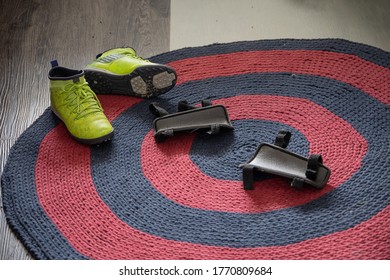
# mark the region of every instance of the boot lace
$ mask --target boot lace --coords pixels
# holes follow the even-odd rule
[[[87,82],[77,82],[79,83],[74,83],[66,85],[63,93],[66,94],[65,101],[66,106],[71,109],[71,113],[75,115],[75,120],[77,120],[91,114],[103,112],[102,107],[96,95],[90,88]]]

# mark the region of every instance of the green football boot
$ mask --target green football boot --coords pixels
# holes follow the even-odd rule
[[[64,122],[72,137],[82,143],[91,145],[101,143],[108,140],[113,136],[114,130],[104,113],[100,103],[94,92],[90,88],[85,78],[83,70],[74,70],[58,66],[57,60],[52,61],[52,68],[49,72],[51,109],[55,115]]]
[[[92,90],[98,94],[120,94],[146,98],[154,97],[165,93],[174,87],[177,80],[177,76],[174,69],[165,65],[153,63],[149,61],[137,56],[135,50],[131,48],[116,48],[104,52],[96,56],[96,59],[86,66],[85,70],[85,76]]]

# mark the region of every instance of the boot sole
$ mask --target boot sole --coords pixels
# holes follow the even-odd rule
[[[166,93],[176,85],[177,77],[175,70],[167,66],[157,65],[147,65],[145,66],[141,66],[135,69],[132,73],[124,75],[117,75],[93,69],[84,69],[85,77],[91,89],[97,94],[117,94],[133,96],[144,98],[151,98]]]
[[[112,132],[108,134],[98,138],[90,139],[86,139],[78,138],[70,134],[74,139],[83,144],[91,145],[95,145],[102,144],[109,141],[113,138],[114,134],[114,129]]]
[[[68,129],[68,131],[69,135],[77,141],[83,144],[91,145],[95,145],[102,144],[102,143],[110,141],[113,138],[114,134],[114,130],[108,134],[101,136],[101,137],[89,139],[79,138],[70,133]],[[51,110],[53,114],[65,124],[65,123],[53,107],[51,107]]]

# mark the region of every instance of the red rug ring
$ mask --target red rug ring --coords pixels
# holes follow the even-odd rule
[[[169,63],[172,68],[179,69],[177,85],[190,81],[201,80],[218,76],[228,76],[251,73],[288,72],[292,73],[316,75],[338,80],[352,85],[358,88],[384,103],[390,105],[390,94],[385,94],[390,78],[390,69],[375,64],[353,55],[324,51],[290,50],[274,50],[270,51],[257,51],[239,52],[209,56],[189,58]],[[232,67],[225,67],[233,61]]]
[[[107,255],[114,259],[158,259],[187,258],[190,252],[191,258],[200,259],[206,258],[217,259],[250,259],[319,258],[332,258],[331,248],[336,245],[343,250],[337,251],[337,258],[348,258],[353,256],[354,245],[358,245],[359,250],[371,250],[373,240],[368,238],[375,227],[375,234],[383,237],[380,245],[385,246],[389,242],[385,238],[388,234],[387,228],[381,225],[381,215],[390,215],[390,207],[385,208],[377,217],[359,225],[352,229],[297,244],[279,247],[242,249],[224,248],[166,240],[161,238],[149,235],[134,229],[118,219],[102,201],[96,191],[88,168],[80,168],[89,166],[89,148],[79,144],[67,137],[65,127],[61,126],[50,132],[42,143],[42,147],[38,157],[37,173],[41,175],[37,180],[37,191],[43,207],[48,210],[48,214],[57,225],[60,231],[77,250],[87,256],[94,259],[107,259]],[[44,163],[39,163],[58,148],[59,139],[61,139],[63,151],[57,154],[64,154],[63,158],[57,159],[57,165],[50,164],[50,168]],[[78,161],[80,173],[75,174],[73,169],[63,170],[62,179],[51,176],[56,169],[62,168],[64,161],[67,165]],[[339,244],[339,240],[344,240],[353,235],[350,243]],[[311,245],[318,249],[315,252],[311,250],[303,251],[302,247],[311,248]],[[105,250],[95,250],[97,245]],[[70,201],[73,203],[63,203],[63,201]],[[357,256],[361,253],[356,251]]]
[[[250,192],[242,192],[242,181],[235,181],[221,180],[207,176],[196,167],[189,157],[191,147],[194,135],[183,137],[176,141],[167,141],[162,144],[155,143],[152,130],[146,135],[142,148],[141,158],[144,174],[158,190],[168,198],[176,202],[190,207],[208,210],[254,213],[301,205],[319,197],[337,187],[345,181],[359,169],[361,161],[367,150],[367,142],[351,125],[322,107],[308,100],[303,99],[269,95],[257,95],[245,96],[240,95],[225,99],[215,100],[215,104],[222,104],[228,109],[230,120],[252,119],[267,120],[285,123],[302,132],[310,142],[310,153],[322,153],[326,164],[336,176],[332,176],[327,186],[322,191],[312,190],[302,193],[286,186],[286,180],[275,179],[271,182],[265,181],[255,183],[255,190]],[[343,154],[335,154],[333,150],[343,150]],[[307,125],[307,116],[310,116],[310,126]],[[334,149],[323,149],[323,145]],[[263,104],[260,110],[257,104]],[[147,155],[154,154],[153,158]]]

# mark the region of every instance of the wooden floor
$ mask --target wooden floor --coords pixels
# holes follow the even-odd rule
[[[120,46],[131,46],[137,50],[140,56],[149,57],[169,50],[170,0],[164,0],[72,0],[62,1],[40,0],[15,0],[11,1],[0,0],[0,53],[0,137],[1,141],[0,160],[0,174],[2,173],[10,148],[21,133],[38,118],[49,105],[49,94],[47,73],[50,68],[50,61],[56,58],[62,66],[77,69],[81,69],[99,53],[107,49]],[[0,259],[32,259],[27,252],[13,234],[6,223],[1,203],[0,206]]]

